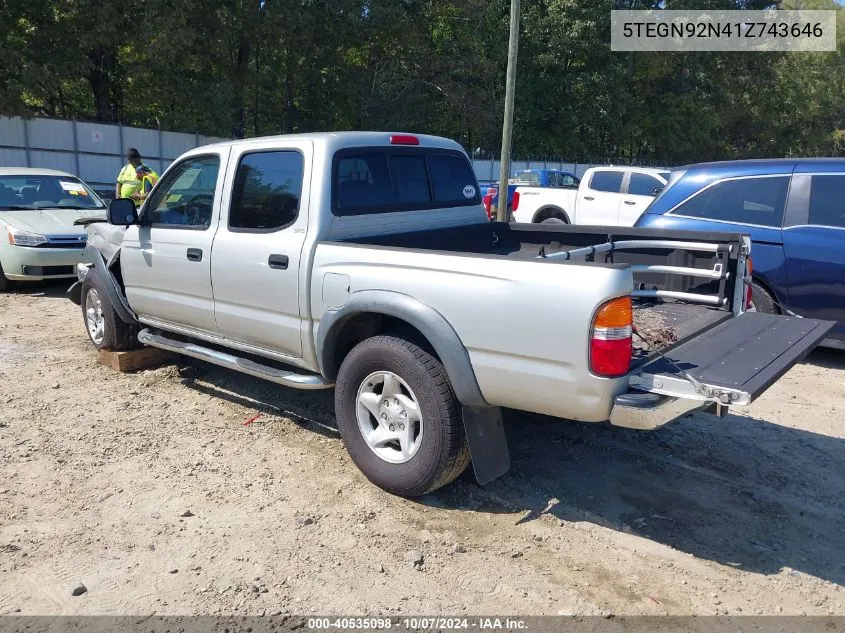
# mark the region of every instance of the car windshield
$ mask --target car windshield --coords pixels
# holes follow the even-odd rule
[[[92,209],[103,209],[105,205],[95,192],[76,177],[48,175],[0,175],[0,210],[36,210],[46,208]]]

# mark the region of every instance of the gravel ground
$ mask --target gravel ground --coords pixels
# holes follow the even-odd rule
[[[845,614],[845,354],[818,350],[743,413],[716,420],[700,415],[653,433],[635,432],[507,412],[507,427],[514,463],[511,473],[486,488],[475,485],[470,472],[449,487],[418,502],[392,497],[369,484],[348,459],[334,428],[332,394],[295,392],[207,365],[188,361],[134,374],[119,374],[100,365],[83,332],[79,309],[62,297],[66,284],[27,287],[0,298],[0,614],[401,613],[546,614]]]

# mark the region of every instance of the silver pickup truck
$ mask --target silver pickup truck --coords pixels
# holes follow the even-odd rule
[[[583,421],[652,430],[696,409],[724,415],[730,406],[746,406],[822,340],[833,323],[747,312],[750,242],[747,236],[610,227],[539,226],[488,222],[470,162],[458,143],[425,135],[348,132],[257,138],[200,147],[183,155],[168,168],[138,213],[130,199],[112,201],[107,222],[88,225],[92,264],[82,266],[68,296],[81,307],[86,330],[95,347],[125,350],[143,345],[159,347],[297,389],[335,388],[336,417],[342,439],[357,466],[374,484],[403,497],[426,494],[454,480],[471,462],[482,485],[505,473],[511,465],[500,412],[503,407]],[[650,340],[645,324],[658,319],[673,331],[670,338]]]

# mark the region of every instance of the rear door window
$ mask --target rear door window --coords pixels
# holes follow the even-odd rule
[[[447,150],[427,149],[368,149],[358,150],[342,150],[335,156],[333,182],[333,212],[337,215],[350,215],[480,205],[481,199],[475,175],[469,162],[463,154]]]
[[[628,187],[628,193],[633,195],[656,196],[655,190],[664,188],[664,184],[657,179],[649,175],[633,172],[631,175]]]
[[[298,215],[304,170],[304,159],[300,152],[293,150],[249,153],[241,159],[236,173],[232,201],[229,214],[229,228],[234,231],[249,231],[266,232],[278,230],[294,222]]]
[[[812,177],[809,210],[809,224],[813,225],[845,228],[845,173],[835,175],[817,175]]]
[[[781,227],[789,183],[789,176],[743,178],[723,181],[711,186],[695,195],[675,209],[671,214],[727,222],[732,222],[772,227]]]
[[[595,171],[592,176],[589,185],[590,189],[597,191],[619,193],[621,188],[624,172],[620,171]]]

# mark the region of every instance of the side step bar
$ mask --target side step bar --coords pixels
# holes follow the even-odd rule
[[[322,376],[315,374],[300,374],[255,362],[251,360],[195,344],[173,339],[143,328],[138,335],[138,340],[144,344],[209,362],[216,365],[234,370],[288,387],[305,390],[327,389],[333,387],[332,383],[326,381]]]

